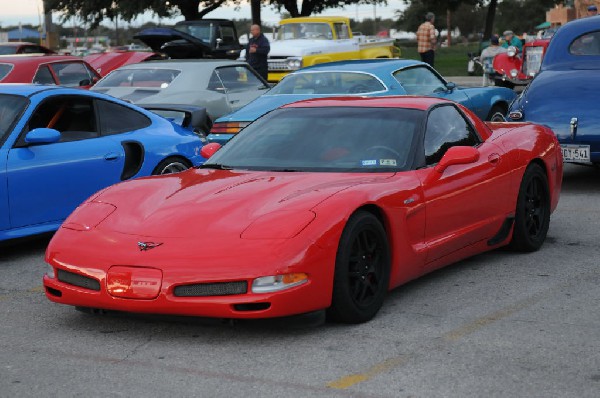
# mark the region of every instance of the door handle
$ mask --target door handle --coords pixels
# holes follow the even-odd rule
[[[499,163],[500,159],[500,155],[496,153],[495,153],[488,155],[488,162],[495,166],[496,165]]]
[[[104,156],[104,159],[108,161],[112,161],[117,160],[119,156],[118,154],[114,152],[110,152]]]
[[[230,102],[229,100],[230,104],[234,104],[240,102],[240,100],[230,100]]]

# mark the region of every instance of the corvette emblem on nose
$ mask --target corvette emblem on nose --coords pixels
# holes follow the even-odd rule
[[[154,248],[159,246],[163,244],[164,243],[150,242],[138,242],[137,245],[140,251],[147,251]]]

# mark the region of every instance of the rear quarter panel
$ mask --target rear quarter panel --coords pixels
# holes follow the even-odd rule
[[[539,163],[545,170],[548,180],[551,203],[551,210],[554,211],[558,204],[562,184],[563,164],[560,146],[555,135],[550,128],[541,125],[530,123],[486,123],[492,132],[489,139],[503,147],[506,152],[506,160],[512,164],[513,182],[511,186],[512,195],[510,197],[514,198],[513,209],[515,206],[521,181],[528,165],[534,162]]]

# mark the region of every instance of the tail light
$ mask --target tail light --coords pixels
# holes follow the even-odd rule
[[[210,134],[237,134],[251,122],[218,122],[214,123],[210,131]]]

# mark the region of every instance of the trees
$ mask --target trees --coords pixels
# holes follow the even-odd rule
[[[386,4],[388,0],[302,0],[300,9],[298,6],[298,2],[295,0],[266,0],[265,3],[274,6],[279,10],[284,9],[289,13],[291,17],[309,16],[315,13],[319,13],[330,8],[339,8],[351,5],[368,4]]]
[[[171,17],[180,14],[187,20],[199,19],[208,13],[224,5],[240,5],[243,0],[148,0],[142,1],[120,0],[44,0],[44,10],[60,11],[66,18],[75,17],[79,18],[93,27],[97,26],[105,19],[113,20],[117,17],[126,21],[130,21],[138,15],[148,11],[155,13],[160,17]],[[252,16],[255,23],[260,23],[260,4],[272,6],[280,10],[285,9],[292,17],[305,16],[321,12],[326,9],[361,4],[385,4],[387,0],[302,0],[299,9],[297,0],[251,0]]]
[[[50,10],[62,12],[66,18],[75,17],[79,18],[92,27],[96,27],[105,19],[113,20],[117,17],[126,21],[130,21],[140,14],[149,11],[153,12],[160,17],[172,17],[179,13],[187,20],[199,19],[208,13],[226,4],[239,5],[242,0],[150,0],[142,1],[120,0],[44,0],[44,7],[46,11]]]

